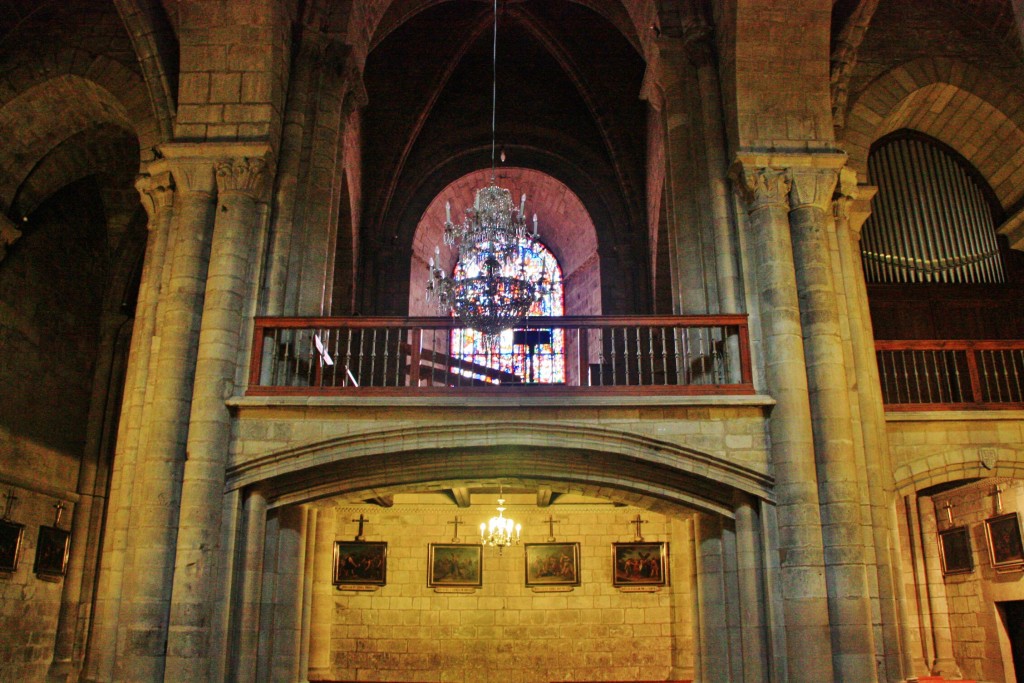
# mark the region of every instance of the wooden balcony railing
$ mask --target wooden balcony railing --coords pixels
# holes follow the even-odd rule
[[[1024,341],[972,341],[914,340],[910,341],[876,341],[876,350],[884,401],[888,410],[1024,409]]]
[[[248,395],[446,395],[454,392],[503,394],[520,390],[533,394],[595,393],[652,395],[753,394],[746,315],[715,316],[652,316],[531,318],[515,332],[515,342],[503,354],[491,349],[473,353],[459,352],[462,331],[457,320],[441,318],[256,318]]]

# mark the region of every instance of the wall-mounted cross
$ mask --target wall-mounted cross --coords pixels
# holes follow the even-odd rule
[[[3,516],[3,520],[8,520],[10,516],[10,513],[13,507],[14,502],[18,500],[18,497],[14,495],[14,491],[12,487],[4,496],[6,500],[4,513]]]
[[[1001,514],[1003,509],[1002,496],[1003,489],[1002,489],[1001,485],[997,484],[994,492],[995,496],[996,510],[996,514]]]
[[[451,540],[453,543],[457,543],[459,541],[458,530],[459,526],[464,524],[464,520],[463,520],[457,515],[453,520],[446,523],[454,526],[454,534]]]
[[[559,520],[555,520],[552,515],[549,514],[549,518],[545,521],[549,524],[549,536],[547,540],[549,542],[553,542],[556,540],[553,531],[553,525],[560,522]]]
[[[54,527],[58,527],[59,525],[62,514],[66,506],[64,505],[63,501],[57,501],[59,502],[52,507],[55,509],[55,516]]]
[[[952,518],[952,510],[954,506],[948,500],[943,508],[945,510],[948,523],[952,524],[953,519]]]
[[[639,512],[634,519],[629,523],[635,527],[635,541],[639,542],[644,540],[641,531],[641,525],[648,522],[642,519]]]
[[[358,522],[359,526],[358,528],[358,532],[354,540],[360,542],[364,540],[364,523],[371,521],[361,513],[357,519],[350,520],[353,522]]]

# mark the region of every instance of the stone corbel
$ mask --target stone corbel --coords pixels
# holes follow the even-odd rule
[[[1022,208],[1006,220],[996,231],[999,234],[1007,237],[1010,248],[1022,251],[1024,251],[1024,208]]]
[[[16,226],[12,220],[4,214],[0,214],[0,261],[3,261],[7,252],[7,248],[15,243],[23,234]]]
[[[871,214],[871,202],[879,189],[875,186],[857,184],[857,172],[847,166],[840,170],[833,202],[833,214],[836,221],[845,220],[854,242],[859,242],[863,225]]]

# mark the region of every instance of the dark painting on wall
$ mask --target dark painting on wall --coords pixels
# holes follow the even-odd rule
[[[998,570],[1004,571],[1024,569],[1024,545],[1022,541],[1019,515],[1015,512],[996,516],[985,520],[986,536],[988,541],[990,557],[993,567]]]
[[[664,586],[668,584],[668,548],[666,543],[658,542],[613,543],[613,585],[618,587],[629,586]]]
[[[55,527],[41,526],[39,530],[34,567],[34,571],[38,576],[63,577],[66,570],[70,541],[70,532]]]
[[[478,544],[429,544],[427,582],[429,587],[480,587],[482,583],[482,546]]]
[[[3,520],[0,520],[0,572],[14,572],[17,568],[24,531],[24,525]]]
[[[968,526],[957,526],[939,532],[940,556],[943,574],[947,575],[972,572],[974,568],[973,563],[973,556]]]
[[[525,545],[525,586],[545,586],[549,585],[576,586],[580,585],[579,568],[579,543],[539,543]]]
[[[385,585],[387,572],[387,542],[356,542],[336,541],[334,548],[334,562],[333,581],[334,585]]]

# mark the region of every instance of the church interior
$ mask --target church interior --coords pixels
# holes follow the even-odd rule
[[[1024,4],[1013,0],[122,0],[4,0],[0,10],[0,681],[481,682],[899,683],[953,681],[1024,682]]]

